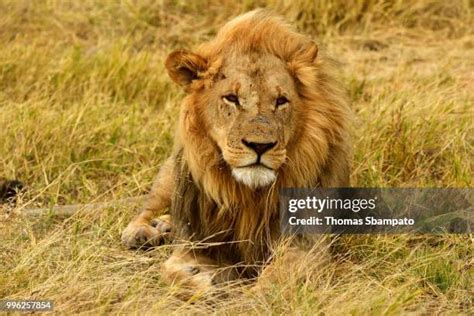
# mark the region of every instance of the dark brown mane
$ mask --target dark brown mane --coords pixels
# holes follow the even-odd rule
[[[242,200],[240,204],[229,207],[218,206],[192,178],[188,165],[183,159],[182,151],[179,151],[176,157],[175,169],[177,174],[176,191],[172,201],[170,212],[175,221],[178,238],[200,244],[206,248],[202,251],[221,262],[236,264],[240,263],[253,264],[267,260],[272,243],[276,238],[270,234],[279,231],[279,213],[273,199],[269,204],[261,198],[261,194],[269,194],[269,192],[254,192],[254,197],[249,201]],[[266,230],[262,230],[262,235],[255,231],[259,228],[250,226],[251,223],[260,224],[268,223],[264,217],[265,212],[259,211],[260,207],[269,208],[273,211],[270,216],[272,225],[268,226]],[[255,210],[249,214],[244,212],[251,209]],[[252,207],[248,205],[251,201]]]

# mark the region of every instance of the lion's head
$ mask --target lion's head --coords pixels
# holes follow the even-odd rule
[[[329,61],[319,57],[317,45],[306,37],[296,32],[281,19],[266,11],[257,10],[236,18],[223,27],[213,40],[202,45],[194,52],[180,50],[172,53],[167,57],[166,66],[171,78],[185,89],[188,94],[184,102],[180,119],[179,137],[194,178],[199,181],[208,174],[212,174],[212,168],[219,170],[221,180],[227,171],[237,184],[242,184],[251,190],[267,187],[278,181],[285,186],[312,186],[321,184],[326,173],[331,172],[326,166],[333,164],[344,167],[338,173],[347,173],[348,158],[346,125],[349,112],[344,92],[329,74]],[[330,175],[334,179],[348,176]],[[333,163],[330,159],[339,159]]]

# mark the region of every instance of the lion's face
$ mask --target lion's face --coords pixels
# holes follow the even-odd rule
[[[232,56],[225,61],[215,78],[214,84],[202,93],[201,97],[204,102],[203,116],[210,136],[218,146],[225,162],[229,165],[236,180],[250,187],[255,188],[269,185],[275,180],[278,170],[286,160],[286,146],[293,133],[294,125],[292,108],[298,101],[294,86],[293,79],[285,68],[283,62],[274,56],[256,55]]]
[[[299,100],[294,80],[282,60],[273,55],[260,53],[238,54],[221,55],[222,62],[205,85],[202,81],[198,89],[190,89],[199,106],[198,112],[208,135],[218,147],[223,159],[231,169],[233,177],[238,181],[252,188],[268,186],[276,180],[279,169],[287,159],[286,148],[294,133],[296,126],[294,108],[298,106]],[[200,56],[189,52],[179,51],[171,54],[167,61],[167,69],[178,69],[178,72],[170,72],[170,76],[176,81],[184,85],[196,80],[197,75],[187,70],[191,65],[199,70],[200,65],[205,70],[206,63]]]

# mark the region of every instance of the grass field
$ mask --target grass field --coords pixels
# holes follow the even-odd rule
[[[21,179],[28,187],[17,208],[18,213],[25,207],[104,201],[140,195],[147,191],[160,165],[170,151],[179,104],[183,94],[168,78],[163,65],[166,54],[177,48],[189,48],[213,36],[220,25],[235,15],[257,7],[270,7],[281,13],[301,30],[316,39],[321,49],[341,60],[344,82],[350,94],[357,119],[354,139],[353,186],[366,187],[473,187],[474,152],[474,4],[466,0],[387,1],[377,0],[348,1],[310,0],[182,1],[48,1],[0,0],[0,177]],[[165,246],[148,252],[130,251],[121,246],[119,235],[139,207],[113,207],[61,219],[47,214],[38,218],[29,218],[0,211],[0,298],[38,298],[54,300],[56,313],[107,314],[111,313],[156,314],[164,312],[189,313],[249,314],[274,313],[338,315],[393,314],[408,312],[415,314],[469,314],[473,313],[474,279],[473,239],[471,235],[345,237],[334,241],[334,261],[322,266],[304,259],[290,267],[281,266],[281,279],[264,292],[247,288],[228,289],[227,298],[219,299],[197,295],[187,302],[175,298],[176,287],[165,286],[160,279],[159,266],[171,249]],[[293,272],[304,271],[303,279]]]

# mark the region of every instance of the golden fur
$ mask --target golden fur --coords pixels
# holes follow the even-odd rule
[[[199,250],[199,255],[214,260],[218,266],[241,263],[252,265],[267,261],[274,243],[280,237],[278,195],[281,187],[340,187],[349,185],[350,143],[348,132],[351,116],[345,92],[335,78],[334,62],[318,53],[316,43],[298,33],[280,18],[267,11],[257,10],[236,18],[223,27],[214,39],[201,45],[195,52],[178,51],[171,54],[165,63],[171,78],[185,89],[188,94],[182,102],[174,153],[160,172],[150,195],[150,200],[145,210],[124,230],[123,239],[128,246],[137,246],[137,242],[156,240],[160,231],[150,225],[150,219],[160,210],[170,206],[171,221],[176,238],[197,242],[201,241],[226,244]],[[266,144],[272,148],[259,155],[249,144]]]

